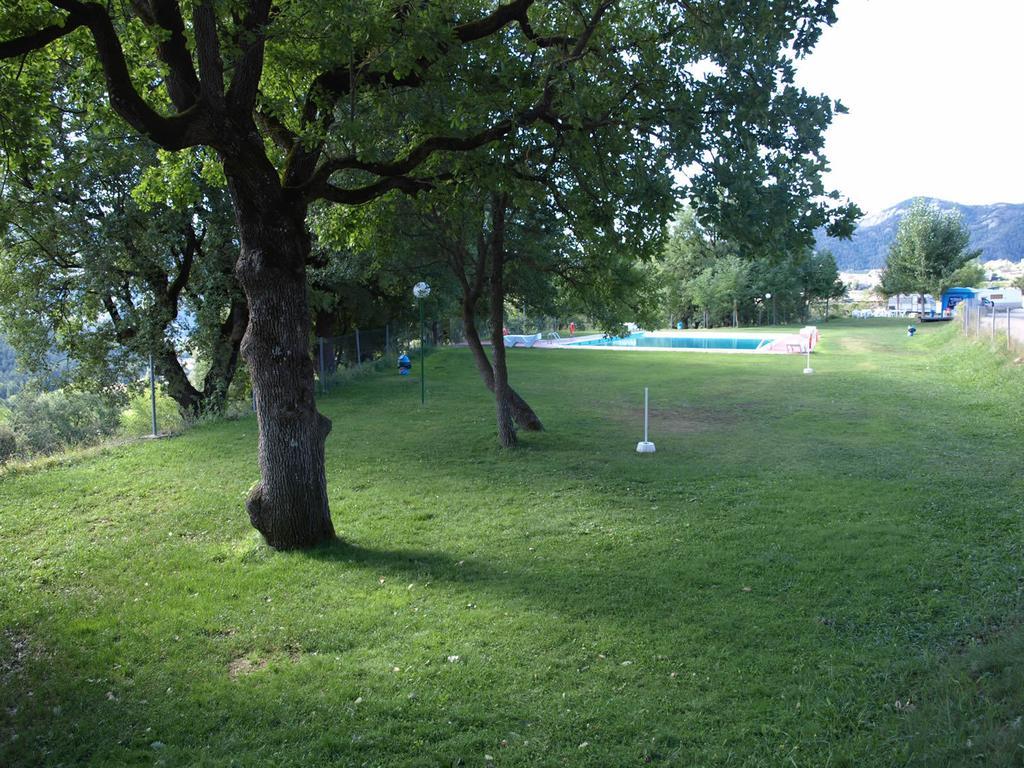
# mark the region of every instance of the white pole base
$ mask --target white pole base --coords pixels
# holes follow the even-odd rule
[[[637,443],[636,452],[641,453],[655,453],[655,445],[653,442],[645,441],[641,441]]]
[[[806,374],[812,374],[814,373],[814,369],[810,367],[807,367],[803,369],[803,373]]]

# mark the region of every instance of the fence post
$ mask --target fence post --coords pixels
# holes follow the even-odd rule
[[[1009,351],[1011,348],[1010,321],[1011,317],[1011,311],[1010,307],[1007,307],[1006,314],[1006,322],[1007,344],[1007,350]]]
[[[357,368],[361,363],[362,358],[361,354],[360,335],[358,327],[355,331],[356,360]]]
[[[980,330],[982,321],[981,312],[981,307],[980,302],[976,302],[977,319],[976,328],[976,337],[980,339]]]
[[[991,312],[992,316],[991,329],[991,339],[994,344],[995,339],[996,323],[996,309],[994,305]]]

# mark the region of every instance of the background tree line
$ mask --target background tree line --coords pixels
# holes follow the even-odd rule
[[[761,254],[760,258],[745,255],[741,247],[714,229],[701,224],[693,210],[683,209],[671,225],[662,260],[655,267],[656,280],[661,287],[662,322],[674,326],[679,323],[688,328],[703,328],[789,322],[808,322],[813,311],[819,311],[827,321],[831,302],[845,295],[846,289],[839,277],[835,260],[829,251],[814,251],[807,245],[775,254]]]

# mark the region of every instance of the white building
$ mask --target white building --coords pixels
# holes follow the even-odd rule
[[[888,312],[897,316],[903,316],[913,314],[926,314],[939,311],[938,303],[931,294],[913,294],[901,294],[889,297],[887,301],[887,307]]]

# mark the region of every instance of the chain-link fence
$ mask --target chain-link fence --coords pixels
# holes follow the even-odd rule
[[[356,330],[347,334],[328,337],[317,337],[312,351],[318,378],[320,392],[325,392],[366,365],[397,367],[397,360],[400,355],[418,353],[420,346],[420,324],[413,323],[390,323],[381,328]],[[424,341],[427,350],[437,346],[460,345],[467,342],[463,322],[457,318],[428,319],[423,327]],[[504,330],[509,333],[545,333],[567,328],[567,321],[551,317],[528,317],[521,315],[507,318]],[[487,321],[478,321],[475,326],[484,345],[490,344],[491,328]]]
[[[389,324],[382,328],[358,329],[348,334],[326,337],[317,337],[313,352],[319,387],[322,392],[326,392],[335,384],[362,366],[368,364],[381,364],[385,361],[396,360],[398,355],[411,349],[414,342],[419,347],[419,329],[407,325]]]
[[[1024,310],[987,305],[977,300],[969,300],[961,303],[957,308],[957,316],[964,334],[969,337],[984,341],[988,341],[995,347],[1005,349],[1012,354],[1024,355]]]
[[[313,353],[320,391],[324,392],[367,365],[397,367],[398,357],[404,353],[412,357],[420,350],[421,329],[419,323],[390,323],[381,328],[359,329],[347,334],[328,337],[317,337]],[[437,346],[461,344],[465,342],[465,333],[461,321],[455,320],[428,319],[422,328],[424,345],[427,350]],[[481,326],[478,331],[485,340],[489,338],[489,327]]]

